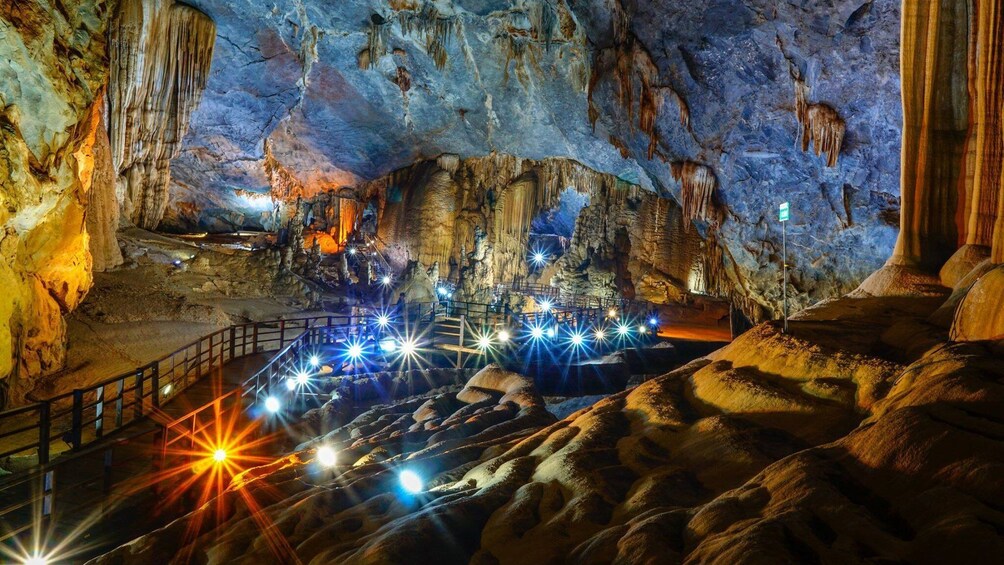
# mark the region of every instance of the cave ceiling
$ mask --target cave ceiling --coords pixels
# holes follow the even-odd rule
[[[716,236],[764,297],[775,282],[780,227],[774,220],[778,202],[789,200],[795,212],[791,241],[801,267],[794,283],[809,299],[848,290],[886,259],[896,236],[901,118],[898,64],[899,3],[895,0],[823,0],[781,4],[768,0],[629,1],[625,0],[436,0],[301,1],[195,0],[188,2],[214,19],[219,33],[210,78],[172,172],[171,204],[162,228],[223,230],[254,226],[261,212],[237,196],[240,190],[269,191],[263,165],[267,144],[274,158],[309,188],[319,191],[357,184],[445,152],[467,157],[498,153],[536,159],[562,156],[680,200],[681,185],[672,175],[672,163],[691,162],[707,165],[717,177],[717,198],[728,210]],[[802,151],[799,102],[831,110],[847,128],[832,167],[812,150]],[[181,222],[171,209],[199,209],[198,226]]]

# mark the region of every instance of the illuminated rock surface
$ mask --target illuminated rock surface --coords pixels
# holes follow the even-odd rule
[[[72,11],[62,13],[26,3],[5,3],[0,9],[0,52],[4,63],[0,64],[0,227],[0,289],[0,379],[0,407],[8,397],[15,402],[22,400],[35,375],[61,368],[64,360],[65,315],[77,306],[91,285],[91,259],[83,223],[94,171],[94,153],[101,112],[101,92],[107,75],[105,25],[107,6],[104,2],[83,1]]]
[[[155,556],[187,556],[204,563],[257,563],[296,555],[303,563],[472,563],[747,562],[765,559],[776,562],[887,560],[977,562],[1004,549],[996,503],[1004,493],[998,474],[1004,459],[999,413],[1004,407],[1000,351],[987,343],[944,346],[945,332],[925,322],[937,299],[839,299],[801,313],[786,336],[774,325],[760,326],[723,350],[552,423],[526,380],[490,369],[474,377],[460,393],[440,393],[374,409],[327,435],[326,441],[344,453],[343,466],[318,474],[310,448],[244,474],[224,495],[225,523],[217,528],[203,524],[195,541],[187,542],[183,532],[201,511],[211,525],[216,503],[95,561],[99,563],[146,563]],[[414,496],[399,490],[397,473],[408,468],[425,478],[427,491]],[[270,543],[258,530],[265,516],[288,546]],[[250,495],[264,506],[263,515],[250,517],[242,498]]]
[[[273,207],[255,195],[277,190],[264,171],[266,139],[271,157],[310,194],[371,181],[445,153],[467,158],[495,153],[532,159],[569,158],[595,170],[673,197],[702,225],[697,229],[741,273],[728,282],[750,301],[743,309],[779,313],[780,226],[775,222],[777,203],[790,199],[794,212],[789,251],[794,268],[790,295],[799,306],[851,290],[889,256],[898,222],[899,134],[901,121],[897,51],[900,9],[896,0],[815,2],[781,6],[762,0],[510,2],[506,0],[342,2],[336,11],[315,2],[279,1],[266,11],[250,0],[198,0],[190,3],[216,21],[219,35],[207,89],[172,171],[174,182],[163,228],[230,231],[241,226],[271,226]],[[673,172],[688,162],[710,174],[723,225],[706,231],[708,189],[692,199],[691,177]],[[839,143],[831,124],[837,120],[847,128]],[[812,144],[802,152],[803,131]]]

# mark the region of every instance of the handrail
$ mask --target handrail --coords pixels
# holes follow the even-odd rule
[[[315,321],[334,319],[334,314],[237,324],[214,331],[150,362],[82,389],[77,389],[39,401],[0,412],[0,459],[12,470],[24,465],[11,464],[11,458],[36,456],[37,460],[27,465],[44,465],[50,461],[52,442],[62,441],[75,450],[132,421],[142,417],[183,391],[206,375],[221,368],[226,362],[249,355],[281,349]],[[24,425],[24,419],[33,417],[33,423]]]

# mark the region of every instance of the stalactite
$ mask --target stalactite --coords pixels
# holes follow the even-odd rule
[[[114,166],[119,178],[119,193],[123,200],[123,213],[135,224],[152,230],[159,223],[167,203],[170,161],[177,155],[192,112],[199,103],[209,73],[216,33],[214,23],[204,14],[188,6],[176,4],[171,0],[137,0],[122,3],[111,29],[111,57],[113,61],[109,83],[109,123]]]
[[[264,151],[263,168],[270,187],[269,197],[277,203],[290,203],[299,198],[305,198],[309,195],[307,189],[299,179],[276,159],[273,153],[271,140],[266,139],[264,143]]]
[[[460,164],[460,157],[455,154],[442,154],[437,159],[437,166],[452,175],[456,173]]]
[[[594,53],[593,68],[587,90],[588,118],[594,128],[599,115],[593,96],[603,69],[612,69],[615,78],[618,102],[627,114],[627,122],[633,129],[635,113],[635,83],[638,83],[637,113],[639,129],[649,138],[647,153],[649,160],[655,156],[659,140],[656,128],[658,114],[662,101],[662,92],[668,88],[660,84],[660,73],[651,56],[634,36],[630,28],[630,18],[619,0],[615,0],[610,6],[614,45]],[[689,128],[689,109],[676,92],[669,89],[679,102],[681,124]]]
[[[804,81],[797,78],[795,82],[796,102],[796,115],[800,128],[802,151],[808,151],[811,145],[814,149],[815,155],[827,154],[827,167],[836,167],[841,149],[846,127],[844,120],[840,117],[837,111],[828,105],[808,102],[809,88]]]
[[[714,192],[717,185],[717,179],[713,171],[709,167],[693,162],[687,161],[671,164],[671,173],[674,179],[681,183],[681,203],[684,213],[684,225],[688,230],[692,221],[696,220],[705,221],[716,228],[722,221],[721,214],[713,199]]]

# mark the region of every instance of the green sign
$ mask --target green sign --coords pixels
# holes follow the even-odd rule
[[[788,202],[785,202],[780,205],[779,210],[779,220],[782,222],[788,221],[790,217],[790,207]]]

